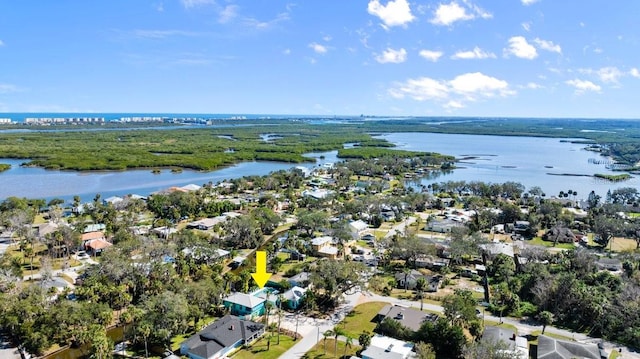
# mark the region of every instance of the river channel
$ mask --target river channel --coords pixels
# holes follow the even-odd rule
[[[637,178],[618,183],[613,183],[588,177],[596,173],[612,173],[603,166],[589,163],[589,159],[600,157],[597,153],[584,150],[584,145],[572,143],[555,138],[468,135],[422,133],[390,133],[379,136],[397,145],[399,149],[437,152],[465,159],[457,164],[458,168],[446,174],[430,176],[416,181],[423,185],[450,180],[481,181],[492,183],[500,183],[508,181],[520,182],[528,188],[535,186],[541,187],[549,197],[570,189],[578,192],[578,198],[585,198],[592,189],[603,197],[608,190],[623,187],[635,187],[639,185]],[[148,170],[88,172],[61,171],[19,166],[27,160],[0,159],[0,163],[12,164],[12,168],[0,174],[0,200],[12,196],[32,198],[61,198],[67,200],[78,194],[83,201],[90,201],[98,192],[104,198],[129,194],[144,195],[173,186],[182,186],[193,183],[198,185],[251,175],[265,175],[273,171],[293,168],[298,164],[272,162],[246,162],[209,172],[185,170],[177,174],[165,169],[157,175]],[[338,161],[336,150],[331,152],[306,154],[317,159],[316,163],[299,164],[308,168]],[[581,176],[564,176],[560,174],[572,174]]]

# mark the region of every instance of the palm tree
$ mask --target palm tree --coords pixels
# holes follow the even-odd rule
[[[543,327],[541,335],[542,333],[543,335],[545,331],[547,326],[553,323],[554,319],[553,313],[552,313],[548,311],[542,311],[537,316],[539,321],[542,322]]]
[[[332,330],[328,330],[324,332],[323,331],[324,348],[324,354],[326,354],[326,344],[327,338],[333,335],[333,331]]]
[[[346,334],[345,337],[345,346],[344,350],[343,357],[346,357],[347,348],[351,348],[353,343],[353,338],[348,334]]]
[[[344,334],[344,332],[341,328],[335,327],[333,332],[334,336],[334,341],[335,339],[334,346],[335,344],[334,351],[335,355],[337,358],[338,337]]]
[[[417,296],[420,298],[420,309],[422,312],[423,308],[423,297],[424,291],[427,287],[427,283],[424,277],[421,277],[417,279],[416,284],[416,288],[415,286]]]

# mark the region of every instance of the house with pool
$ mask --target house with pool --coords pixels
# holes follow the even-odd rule
[[[245,293],[237,292],[230,295],[223,300],[223,305],[229,310],[232,315],[235,315],[243,319],[252,319],[264,315],[266,312],[266,303],[268,302],[272,307],[276,307],[279,292],[273,288],[266,287],[250,293]]]

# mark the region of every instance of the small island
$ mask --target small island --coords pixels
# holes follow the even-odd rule
[[[594,177],[606,180],[613,182],[619,182],[628,180],[632,178],[632,176],[626,173],[622,174],[615,175],[609,174],[594,174]]]
[[[6,164],[0,163],[0,172],[3,172],[8,170],[12,167],[11,166],[10,164]]]

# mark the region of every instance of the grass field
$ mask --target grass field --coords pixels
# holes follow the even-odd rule
[[[361,348],[360,346],[352,345],[349,347],[347,347],[345,342],[339,341],[338,340],[337,351],[335,349],[335,340],[333,339],[327,338],[326,341],[323,339],[315,346],[303,356],[303,359],[318,359],[341,358],[349,358],[357,353]]]
[[[356,338],[364,331],[373,332],[376,324],[373,320],[378,312],[386,305],[390,303],[382,302],[369,302],[356,306],[353,311],[348,314],[340,325],[345,332],[345,333],[354,338]]]
[[[240,350],[233,355],[232,358],[237,359],[246,359],[259,357],[265,359],[274,359],[279,357],[296,343],[293,338],[282,334],[280,336],[280,344],[277,346],[277,336],[273,335],[270,339],[268,333],[266,335],[248,348]],[[268,350],[267,349],[268,341],[270,340],[271,344]]]
[[[541,240],[543,239],[539,237],[534,237],[533,239],[526,241],[530,244],[534,245],[538,245],[548,247],[554,247],[553,242]],[[576,246],[572,243],[557,243],[555,247],[556,248],[568,249],[572,249]]]

